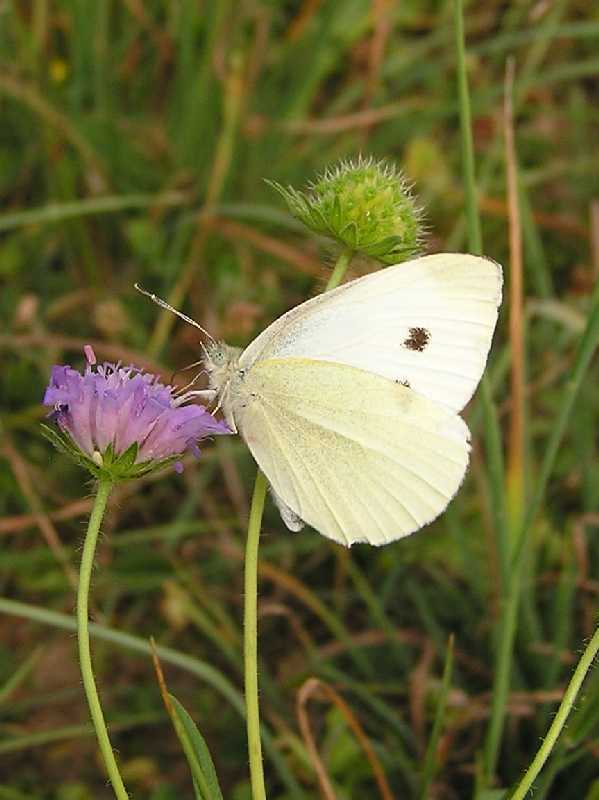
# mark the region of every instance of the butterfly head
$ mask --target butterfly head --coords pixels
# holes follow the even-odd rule
[[[215,390],[220,394],[239,369],[238,361],[242,351],[241,348],[229,346],[223,342],[210,342],[204,348],[204,365],[208,376],[210,388]]]

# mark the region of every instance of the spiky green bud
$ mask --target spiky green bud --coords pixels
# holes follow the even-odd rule
[[[407,260],[419,251],[421,242],[421,211],[417,206],[405,180],[393,166],[385,162],[360,157],[355,161],[345,161],[327,170],[304,191],[268,181],[284,198],[291,213],[313,231],[330,237],[351,250],[362,253],[387,265]]]

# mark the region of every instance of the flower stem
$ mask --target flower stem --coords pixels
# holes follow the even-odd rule
[[[523,800],[553,749],[569,715],[579,690],[599,650],[599,629],[598,627],[586,648],[574,672],[555,717],[541,746],[518,786],[510,796],[510,800]]]
[[[94,727],[107,772],[118,800],[128,800],[128,795],[119,772],[108,734],[93,674],[88,623],[88,602],[90,582],[98,534],[112,486],[110,481],[100,479],[85,538],[80,568],[77,602],[77,621],[80,665],[83,683]]]
[[[246,542],[244,600],[244,663],[246,718],[250,773],[253,800],[266,800],[260,731],[257,662],[257,580],[259,539],[267,487],[267,480],[263,473],[258,469],[255,482],[250,512]],[[346,248],[341,253],[327,284],[325,291],[335,288],[342,280],[353,254],[352,249]]]
[[[244,615],[244,657],[246,720],[252,795],[253,800],[266,800],[260,733],[257,664],[257,582],[258,550],[261,525],[267,486],[267,482],[263,473],[258,469],[253,494],[247,536],[245,558],[245,581],[244,590],[245,594]]]

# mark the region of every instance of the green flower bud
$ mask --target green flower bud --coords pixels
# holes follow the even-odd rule
[[[300,191],[290,186],[286,188],[275,182],[268,181],[284,198],[291,213],[313,231],[330,237],[346,247],[389,265],[409,259],[419,251],[422,237],[421,213],[405,180],[391,164],[360,157],[356,162],[346,161],[326,170],[322,176],[310,184],[307,191]]]

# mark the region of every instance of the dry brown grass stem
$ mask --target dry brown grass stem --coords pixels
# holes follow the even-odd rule
[[[126,6],[129,12],[136,20],[141,28],[149,34],[155,43],[161,55],[162,62],[169,61],[172,57],[174,48],[172,40],[166,31],[159,25],[155,24],[151,16],[145,7],[143,0],[123,0],[124,5]]]
[[[157,651],[154,637],[150,637],[150,644],[152,655],[152,659],[154,668],[162,699],[169,716],[172,720],[174,716],[174,710],[171,703],[167,685]]]
[[[362,105],[364,111],[368,111],[375,99],[381,83],[381,72],[385,54],[385,50],[392,28],[391,9],[392,5],[390,0],[371,0],[371,11],[373,22],[373,30],[368,49],[368,65]],[[362,147],[366,146],[371,126],[364,126],[361,131],[362,135],[361,140]]]
[[[261,602],[259,608],[259,615],[260,619],[271,616],[283,617],[288,620],[290,626],[296,638],[301,644],[303,648],[308,655],[316,651],[316,645],[308,631],[301,621],[300,615],[284,603],[271,601]],[[302,654],[302,665],[305,666],[304,656]]]
[[[354,131],[364,128],[368,128],[427,107],[428,101],[420,96],[406,97],[400,103],[396,102],[345,114],[321,118],[310,118],[290,120],[279,120],[261,115],[253,115],[247,120],[246,129],[249,135],[258,135],[274,128],[295,135],[334,135],[348,131]]]
[[[591,527],[599,528],[599,513],[585,513],[576,519],[572,533],[572,543],[574,555],[577,565],[579,587],[584,587],[589,590],[580,596],[582,624],[585,635],[590,639],[596,625],[597,601],[595,597],[589,595],[595,594],[594,589],[599,589],[599,585],[589,579],[591,568],[586,528]]]
[[[296,599],[306,608],[313,612],[326,626],[328,617],[324,603],[303,582],[281,568],[262,558],[259,564],[258,571],[260,578],[269,580],[279,588]],[[319,658],[334,658],[346,652],[350,646],[363,647],[375,647],[383,645],[391,639],[390,635],[386,630],[370,629],[349,635],[347,641],[341,641],[336,638],[318,648]],[[206,541],[205,547],[220,552],[225,559],[243,560],[243,551],[235,539],[231,529],[223,528],[223,522],[219,523],[216,508],[210,510],[209,516],[217,531],[224,534],[220,540]],[[394,627],[392,638],[398,642],[412,646],[422,648],[427,640],[427,635],[414,629],[406,629]],[[455,650],[455,658],[474,674],[489,679],[489,673],[481,662],[459,650]],[[206,493],[204,501],[209,497]]]
[[[304,0],[299,11],[290,24],[285,35],[289,41],[296,41],[301,37],[304,31],[309,24],[321,5],[322,0]]]
[[[50,518],[44,510],[39,496],[35,489],[30,474],[28,465],[24,458],[19,454],[8,436],[4,433],[1,453],[5,456],[11,467],[18,485],[32,512],[32,515],[48,546],[63,570],[69,584],[76,590],[78,585],[77,571],[71,565],[68,553],[64,546],[56,529]]]
[[[234,221],[218,217],[213,217],[206,222],[210,227],[228,239],[245,241],[263,252],[267,253],[289,264],[304,274],[316,277],[320,276],[323,270],[321,262],[317,259],[305,254],[302,250],[267,235],[250,226]]]
[[[319,755],[311,728],[306,706],[309,699],[317,693],[322,694],[339,709],[359,743],[372,769],[382,800],[393,800],[393,796],[380,761],[376,755],[368,738],[353,711],[343,698],[328,684],[316,678],[309,678],[299,689],[297,697],[296,709],[299,723],[303,738],[319,781],[322,795],[325,800],[336,800],[336,796],[326,769]]]
[[[426,747],[427,697],[430,674],[436,652],[435,646],[431,640],[426,639],[423,644],[421,654],[409,678],[409,698],[410,716],[420,755],[424,755]]]
[[[540,211],[533,211],[532,216],[538,227],[576,238],[587,237],[587,226],[582,224],[579,219],[565,214]],[[509,205],[504,199],[488,196],[481,194],[479,198],[480,209],[482,213],[490,216],[504,218],[509,215]]]
[[[100,360],[106,360],[139,366],[155,374],[162,375],[167,383],[172,371],[164,365],[142,353],[123,346],[91,338],[83,338],[55,335],[43,333],[19,335],[0,334],[0,349],[9,348],[17,351],[31,347],[38,347],[62,351],[82,353],[84,345],[90,344],[96,353]]]
[[[81,499],[68,504],[61,508],[47,513],[46,515],[51,522],[58,521],[64,521],[89,514],[93,505],[93,500],[89,499]],[[35,514],[22,514],[0,518],[0,535],[17,533],[29,529],[37,524],[37,518]]]

